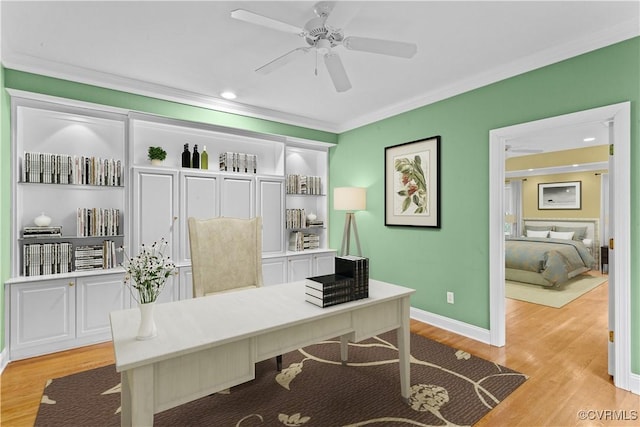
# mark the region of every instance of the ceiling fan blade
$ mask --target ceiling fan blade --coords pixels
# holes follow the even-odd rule
[[[343,44],[347,49],[394,56],[398,57],[409,58],[413,57],[417,51],[417,47],[414,43],[410,43],[387,40],[359,37],[351,37],[351,36],[344,39]]]
[[[325,54],[324,59],[326,67],[335,87],[338,92],[343,92],[348,90],[352,87],[341,60],[338,54],[330,52],[330,53]]]
[[[262,66],[255,70],[258,73],[263,74],[267,74],[278,68],[279,68],[291,62],[307,53],[312,48],[308,47],[301,47],[288,52],[281,56]]]
[[[325,21],[325,26],[329,27],[333,30],[337,30],[344,29],[347,24],[358,14],[362,7],[362,3],[358,2],[344,1],[335,2],[332,10]]]
[[[303,36],[305,32],[302,28],[271,18],[242,9],[236,9],[231,12],[231,17],[238,20],[262,26],[276,30],[295,34]]]

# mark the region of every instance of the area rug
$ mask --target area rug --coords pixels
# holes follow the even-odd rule
[[[505,293],[507,298],[515,299],[556,308],[560,308],[588,292],[604,283],[609,279],[605,276],[599,276],[581,275],[556,288],[552,288],[518,282],[505,281]]]
[[[439,426],[446,425],[471,426],[528,379],[526,375],[411,333],[411,396],[409,405],[403,402],[400,395],[398,356],[395,333],[386,333],[349,347],[349,363],[344,367],[340,362],[339,340],[330,340],[283,355],[283,371],[278,373],[275,367],[275,358],[256,364],[256,378],[252,381],[157,414],[154,418],[154,426],[234,426],[238,427],[271,426],[360,426],[373,425],[396,426]],[[47,381],[35,426],[120,426],[120,379],[114,365]]]

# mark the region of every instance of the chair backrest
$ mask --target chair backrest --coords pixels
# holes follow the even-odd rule
[[[193,297],[199,297],[214,293],[223,292],[245,288],[262,286],[262,241],[261,218],[244,219],[223,217],[201,220],[191,217],[188,220],[191,259],[192,263]]]

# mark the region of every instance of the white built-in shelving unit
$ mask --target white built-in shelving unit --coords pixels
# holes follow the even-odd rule
[[[33,276],[24,274],[22,249],[26,239],[21,234],[24,227],[33,225],[34,218],[43,212],[52,219],[52,225],[62,225],[63,237],[41,238],[36,240],[69,242],[74,246],[95,244],[109,238],[134,255],[142,243],[148,244],[163,238],[169,243],[170,253],[178,268],[161,294],[159,303],[192,297],[191,274],[187,219],[193,217],[204,219],[218,216],[245,217],[261,216],[263,220],[263,273],[265,286],[333,272],[335,251],[328,248],[327,218],[328,152],[331,144],[175,119],[11,90],[12,98],[12,278],[5,283],[6,340],[10,359],[19,359],[110,339],[108,313],[135,304],[123,282],[123,267]],[[37,152],[120,160],[122,167],[122,185],[48,184],[24,182],[24,152]],[[77,208],[110,208],[119,210],[120,230],[115,237],[77,237]],[[246,172],[220,171],[218,158],[224,151],[256,154],[258,170]],[[287,175],[317,176],[323,185],[318,194],[287,194]],[[209,158],[208,170],[181,167],[181,155],[185,143],[192,152],[197,143],[200,154],[206,148]],[[286,209],[298,209],[317,216],[323,225],[314,227],[286,227]],[[293,251],[289,249],[290,235],[297,232],[317,234],[318,247],[311,250]],[[146,157],[149,146],[161,146],[168,154],[162,166],[152,166]]]

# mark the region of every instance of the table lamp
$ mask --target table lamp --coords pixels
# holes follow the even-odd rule
[[[357,230],[356,221],[354,214],[356,210],[366,210],[366,188],[358,187],[336,187],[334,190],[334,210],[347,210],[346,214],[345,225],[340,255],[344,256],[349,254],[351,229],[353,227],[358,256],[362,256],[362,253]]]

